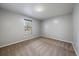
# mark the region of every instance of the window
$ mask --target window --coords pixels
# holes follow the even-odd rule
[[[32,34],[32,20],[30,20],[24,19],[25,22],[24,29],[25,30],[24,37],[28,37],[27,36]]]

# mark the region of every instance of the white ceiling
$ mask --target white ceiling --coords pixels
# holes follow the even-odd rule
[[[4,9],[18,13],[31,17],[36,19],[43,20],[56,16],[67,14],[72,12],[73,4],[69,3],[2,3],[1,5],[0,3],[0,7]]]

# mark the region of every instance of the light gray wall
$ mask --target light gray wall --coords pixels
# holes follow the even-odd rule
[[[24,16],[14,13],[1,9],[0,10],[0,47],[6,46],[10,44],[11,44],[25,40],[28,40],[30,38],[38,37],[39,35],[39,25],[40,27],[39,22],[40,21],[32,19],[25,16]],[[27,38],[27,39],[24,39],[24,21],[25,17],[27,20],[27,18],[31,20],[32,20],[32,27],[33,27],[32,31],[32,35],[29,36],[32,36]]]
[[[74,6],[73,13],[73,32],[74,30],[73,35],[73,39],[74,37],[73,41],[73,45],[77,55],[79,55],[79,4],[77,4]]]
[[[55,38],[55,39],[63,41],[72,43],[72,35],[73,37],[72,32],[73,32],[72,29],[72,15],[70,14],[68,15],[66,15],[57,17],[43,21],[42,24],[42,36],[48,37],[51,38]],[[57,22],[58,22],[58,23],[57,24]]]

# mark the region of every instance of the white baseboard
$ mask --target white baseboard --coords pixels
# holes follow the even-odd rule
[[[73,43],[72,44],[72,45],[77,56],[79,56],[75,47]]]
[[[22,42],[28,40],[33,39],[39,37],[38,35],[34,35],[36,36],[32,36],[27,38],[26,39],[15,42],[4,45],[0,46],[0,48],[8,46],[14,44]]]
[[[72,45],[72,42],[61,39],[63,40],[60,39],[62,38],[56,38],[49,35],[41,35],[41,36],[49,38],[54,39],[65,42],[71,43]]]
[[[58,39],[50,37],[51,36],[39,35],[35,35],[31,36],[23,40],[22,40],[15,42],[4,45],[0,46],[0,48],[8,46],[14,44],[24,41],[28,40],[39,37],[41,36],[49,38],[58,40]],[[63,41],[65,42],[72,43],[67,41],[62,40],[59,41]]]

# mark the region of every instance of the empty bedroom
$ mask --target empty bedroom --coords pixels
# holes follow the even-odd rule
[[[0,56],[79,56],[79,4],[77,3],[0,3]]]

